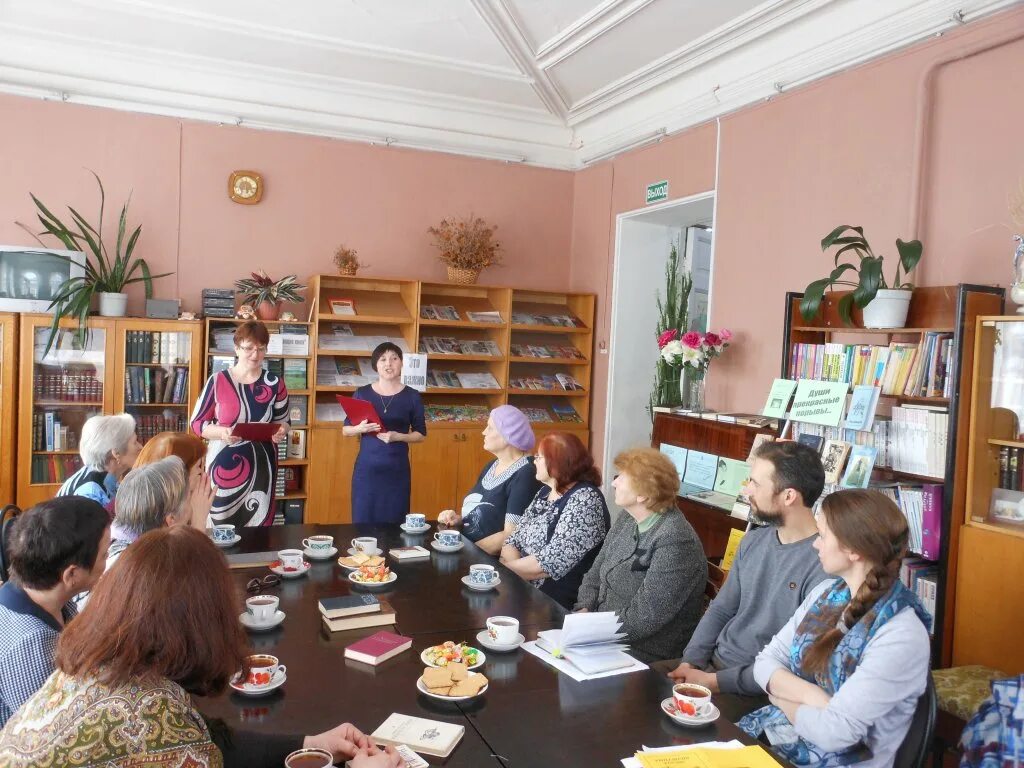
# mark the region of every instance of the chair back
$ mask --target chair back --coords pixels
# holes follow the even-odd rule
[[[20,515],[22,510],[15,505],[9,504],[0,511],[0,582],[6,582],[9,578],[8,565],[9,567],[8,548],[8,542],[10,529],[15,519]]]
[[[926,689],[920,696],[907,733],[894,758],[893,768],[922,768],[931,749],[934,732],[937,708],[937,700],[934,682],[929,671]]]
[[[724,583],[727,573],[709,560],[707,563],[707,578],[705,592],[705,610],[711,601],[715,599]]]

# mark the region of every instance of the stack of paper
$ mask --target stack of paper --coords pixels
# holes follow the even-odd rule
[[[776,768],[781,765],[761,746],[743,746],[739,741],[734,740],[727,742],[710,742],[660,748],[651,748],[645,747],[631,758],[625,758],[620,761],[625,768]]]
[[[545,630],[538,633],[537,647],[555,657],[565,659],[581,670],[584,674],[591,675],[633,666],[637,661],[624,652],[626,646],[619,642],[627,635],[618,631],[622,625],[615,612],[604,612],[571,614],[566,616],[561,630]]]

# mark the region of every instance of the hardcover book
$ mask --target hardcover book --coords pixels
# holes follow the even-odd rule
[[[329,632],[336,632],[375,627],[393,626],[397,619],[397,614],[389,604],[382,602],[379,611],[371,613],[356,614],[333,618],[322,617],[323,626]]]
[[[841,486],[848,488],[867,488],[870,481],[871,474],[877,453],[877,449],[872,446],[857,445],[852,448],[845,473],[842,479]]]
[[[406,547],[399,547],[390,549],[388,554],[393,558],[400,561],[425,558],[430,558],[430,551],[422,546],[410,546]]]
[[[321,614],[327,618],[339,618],[343,616],[366,613],[377,612],[381,610],[381,603],[373,594],[359,593],[319,599],[318,603]]]
[[[412,638],[406,637],[386,631],[382,631],[346,647],[344,653],[345,657],[375,666],[389,659],[410,648],[412,643]]]
[[[396,713],[391,715],[371,734],[371,738],[378,744],[395,746],[403,743],[417,752],[439,757],[447,757],[455,748],[463,736],[466,728],[462,725],[447,722],[435,721]]]
[[[825,444],[822,454],[822,462],[824,469],[826,483],[834,484],[839,482],[848,455],[851,447],[848,442],[837,440],[830,440]]]

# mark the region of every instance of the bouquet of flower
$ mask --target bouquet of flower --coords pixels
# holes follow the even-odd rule
[[[717,333],[712,332],[702,333],[692,330],[681,335],[677,329],[670,329],[663,332],[657,339],[661,357],[671,367],[690,367],[700,378],[705,374],[712,360],[720,355],[732,340],[732,333],[726,328]]]

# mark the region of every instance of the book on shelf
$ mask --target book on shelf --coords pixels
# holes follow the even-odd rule
[[[556,373],[555,375],[556,379],[563,390],[568,391],[579,391],[583,390],[583,387],[572,375],[564,373]]]
[[[345,298],[329,299],[329,304],[332,314],[337,315],[357,315],[355,300]]]
[[[873,446],[857,445],[852,447],[847,464],[846,470],[842,477],[841,485],[846,488],[867,488],[870,481],[871,475],[877,454],[877,449]]]
[[[534,423],[542,423],[555,421],[551,415],[545,408],[533,407],[521,407],[519,410],[526,416],[529,422]]]
[[[429,559],[431,554],[429,550],[421,546],[415,545],[414,546],[398,547],[391,548],[388,552],[389,556],[398,561],[405,561],[419,559]]]
[[[409,649],[412,643],[412,638],[406,637],[387,631],[381,631],[350,645],[345,648],[344,656],[348,658],[375,666]]]
[[[674,465],[678,476],[681,482],[684,475],[688,452],[687,448],[662,442],[659,446],[659,451],[667,457]]]
[[[897,504],[907,520],[909,533],[908,548],[910,552],[932,561],[940,559],[941,523],[944,488],[939,484],[890,483],[870,486]]]
[[[807,446],[820,455],[823,445],[824,439],[822,436],[810,433],[803,433],[798,436],[797,442]]]
[[[51,372],[50,366],[43,366],[41,371],[38,366],[33,376],[33,395],[36,400],[58,401],[72,403],[98,403],[103,399],[102,382],[92,374],[82,373],[72,373],[63,368],[58,372]]]
[[[270,355],[286,355],[305,356],[309,354],[309,337],[308,333],[299,334],[278,332],[270,334],[267,352]]]
[[[443,758],[451,754],[464,735],[465,726],[449,722],[431,720],[395,713],[389,716],[370,736],[373,742],[387,746],[405,745],[417,752]]]
[[[288,432],[287,441],[287,458],[301,460],[306,458],[306,431],[301,429],[293,429]]]
[[[691,449],[686,452],[686,463],[679,491],[679,495],[685,496],[703,491],[709,491],[713,489],[717,474],[719,456]]]
[[[487,422],[489,410],[487,406],[466,404],[462,405],[428,404],[424,404],[425,420],[431,422],[450,423],[473,422]]]
[[[933,619],[929,632],[933,635],[935,631],[934,622],[936,608],[938,588],[938,568],[936,564],[913,557],[904,558],[900,571],[900,579],[920,600],[923,606]]]
[[[874,421],[881,391],[880,387],[869,385],[855,385],[849,399],[845,422],[845,428],[861,431],[870,430]]]
[[[318,599],[318,607],[323,618],[335,619],[352,615],[381,612],[382,608],[381,603],[376,596],[366,593],[355,593],[351,594]]]
[[[444,320],[461,321],[461,316],[455,307],[451,305],[444,305],[426,304],[420,306],[420,315],[421,319],[434,320]]]
[[[551,409],[554,414],[556,421],[564,423],[582,423],[583,419],[573,406],[565,403],[551,404]]]
[[[470,321],[482,323],[488,323],[499,324],[503,322],[499,311],[493,310],[495,311],[467,311],[467,317]]]
[[[512,313],[512,323],[523,325],[554,326],[571,328],[580,327],[586,327],[582,320],[574,316],[567,314],[540,314],[514,310]]]
[[[307,378],[307,360],[301,359],[285,359],[283,362],[283,377],[285,385],[288,389],[306,389],[308,381]]]
[[[283,505],[285,524],[303,524],[304,520],[304,511],[305,499],[287,499],[282,501]]]
[[[851,449],[850,443],[842,440],[829,439],[824,445],[821,455],[826,483],[839,483],[844,466]]]
[[[493,375],[489,372],[467,373],[456,373],[457,380],[460,387],[468,389],[501,389],[500,385]]]
[[[290,420],[292,425],[304,425],[308,424],[308,396],[304,395],[289,395],[289,412]]]

